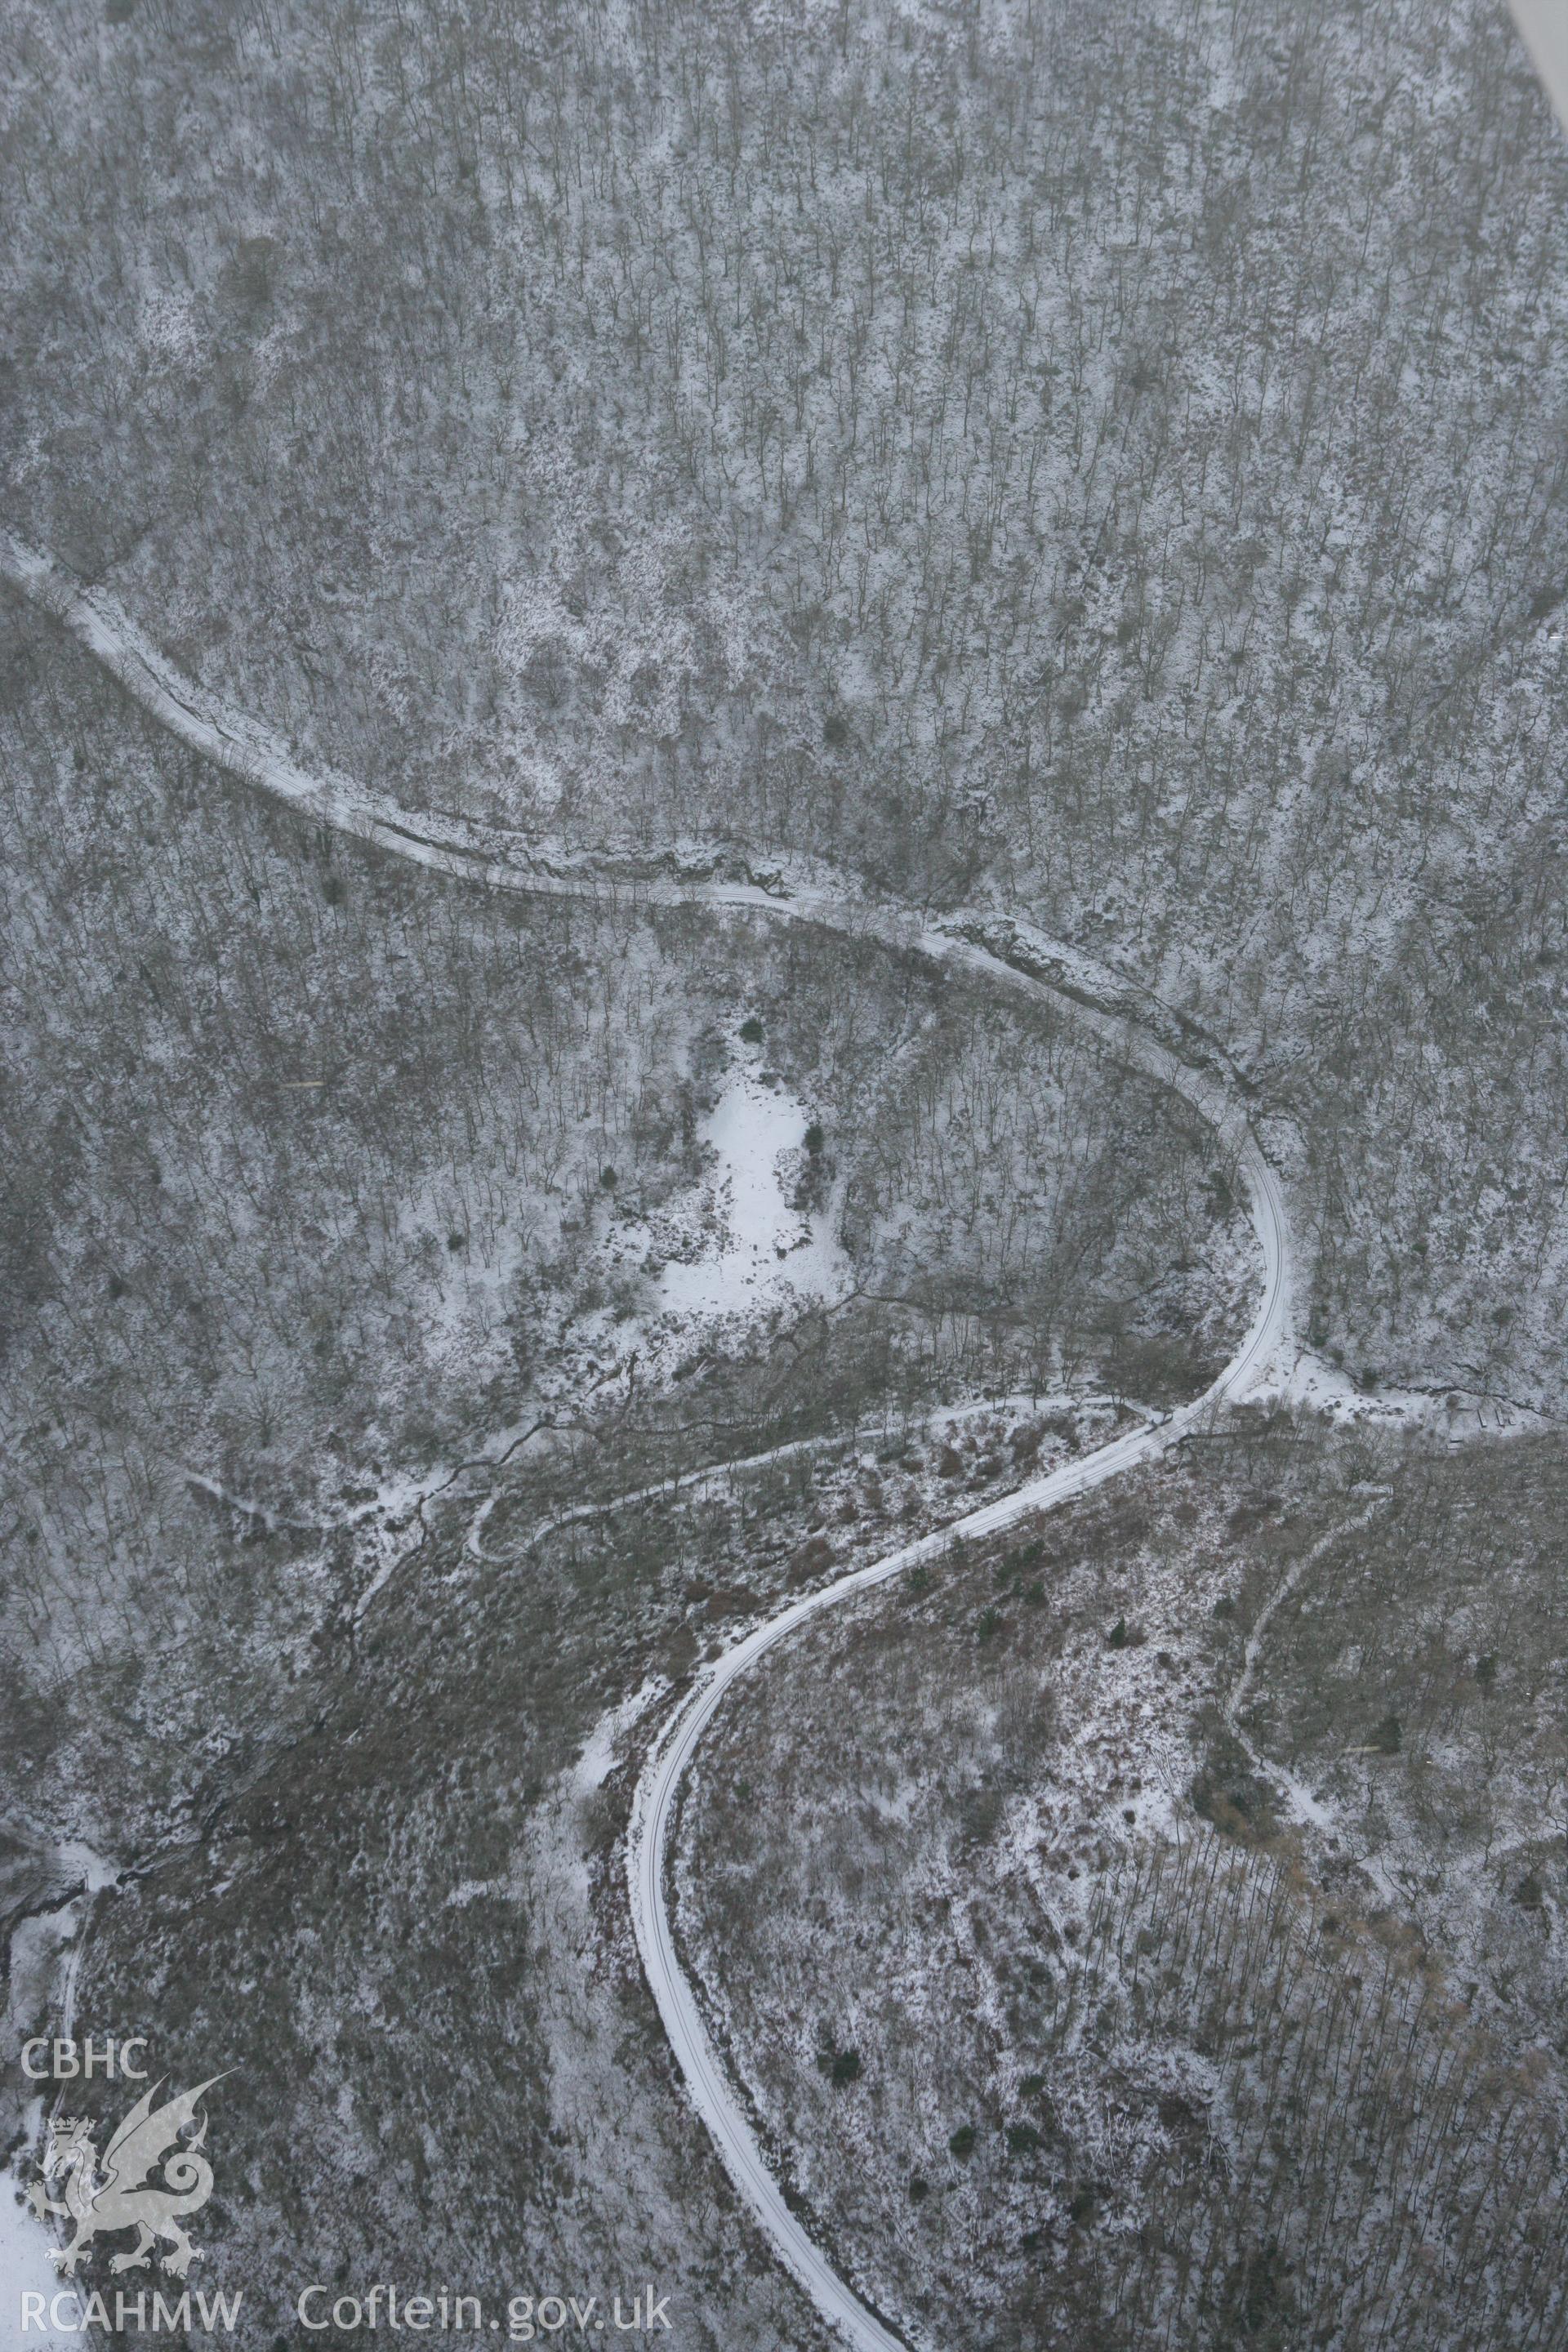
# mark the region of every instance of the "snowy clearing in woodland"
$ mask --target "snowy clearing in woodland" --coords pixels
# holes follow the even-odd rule
[[[848,1258],[834,1239],[828,1216],[805,1213],[792,1205],[782,1171],[788,1155],[805,1156],[807,1122],[805,1112],[783,1081],[757,1067],[745,1067],[732,1076],[700,1132],[717,1160],[711,1181],[721,1222],[721,1244],[689,1261],[670,1260],[661,1277],[661,1304],[681,1316],[702,1318],[761,1311],[771,1306],[810,1297],[830,1299],[842,1294],[851,1278]]]

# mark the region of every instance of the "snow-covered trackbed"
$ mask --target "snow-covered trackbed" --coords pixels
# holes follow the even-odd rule
[[[792,1604],[742,1637],[701,1674],[649,1756],[636,1790],[627,1850],[634,1923],[647,1973],[689,2090],[737,2187],[817,2309],[858,2352],[902,2352],[910,2339],[843,2278],[786,2200],[704,2024],[694,1989],[680,1966],[670,1914],[668,1861],[683,1778],[709,1724],[732,1684],[779,1642],[813,1618],[946,1550],[954,1540],[987,1537],[1078,1496],[1159,1454],[1225,1401],[1245,1395],[1273,1366],[1289,1328],[1288,1255],[1283,1203],[1275,1173],[1248,1138],[1240,1153],[1253,1223],[1263,1252],[1266,1278],[1252,1324],[1234,1357],[1205,1395],[1160,1422],[1132,1430],[966,1517]]]
[[[689,2095],[740,2193],[823,2319],[858,2352],[901,2352],[908,2338],[843,2278],[784,2196],[716,2051],[679,1957],[669,1908],[668,1854],[682,1780],[709,1723],[734,1682],[796,1627],[945,1549],[955,1539],[986,1537],[1075,1497],[1157,1454],[1220,1404],[1251,1391],[1276,1364],[1290,1330],[1289,1252],[1282,1187],[1245,1116],[1246,1085],[1214,1042],[1142,984],[994,908],[926,914],[879,898],[821,866],[780,861],[763,868],[733,850],[684,843],[661,852],[588,855],[454,817],[414,817],[353,778],[307,770],[276,734],[184,677],[108,593],[92,589],[11,534],[0,531],[0,579],[60,624],[172,734],[228,772],[325,824],[437,872],[510,892],[659,905],[697,905],[812,926],[936,961],[1012,1000],[1069,1002],[1122,1057],[1182,1094],[1214,1129],[1239,1172],[1263,1261],[1263,1284],[1252,1322],[1234,1357],[1204,1396],[1157,1423],[1139,1427],[963,1518],[788,1606],[703,1668],[652,1748],[635,1793],[628,1844],[628,1879],[634,1926],[650,1988]]]

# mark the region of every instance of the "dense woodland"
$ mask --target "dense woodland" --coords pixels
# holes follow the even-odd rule
[[[918,1586],[875,1596],[767,1661],[705,1756],[683,1855],[680,1911],[728,2048],[784,2167],[861,2285],[923,2337],[1004,2347],[1315,2346],[1436,2352],[1559,2340],[1568,2294],[1555,2212],[1568,2124],[1568,2014],[1560,1960],[1568,1753],[1557,1441],[1514,1441],[1453,1454],[1424,1439],[1326,1439],[1283,1414],[1185,1451],[1150,1477],[1045,1525],[1038,1540],[950,1557]]]
[[[84,2000],[151,2035],[176,2069],[218,2043],[241,2074],[226,2127],[253,2169],[222,2217],[226,2279],[246,2284],[265,2348],[283,2318],[282,2216],[318,2271],[351,2259],[384,2276],[412,2240],[428,2264],[499,2294],[526,2261],[584,2277],[659,2262],[702,2312],[693,2343],[776,2342],[783,2287],[738,2235],[714,2167],[688,2202],[681,2116],[616,1944],[584,1899],[588,1860],[605,1874],[615,1808],[577,1791],[573,1761],[598,1719],[638,1692],[677,1686],[729,1627],[1010,1486],[1047,1451],[1083,1451],[1118,1425],[1118,1393],[1158,1407],[1199,1389],[1235,1346],[1258,1278],[1231,1165],[1180,1098],[1125,1068],[1068,1010],[1019,1016],[887,950],[621,906],[487,898],[316,831],[239,792],[163,736],[35,616],[6,611],[4,742],[5,1197],[3,1552],[5,1896],[16,1933],[10,2047],[48,2012],[29,1914],[53,1914],[74,1883],[64,1852],[83,1838],[129,1874],[95,1909]],[[814,1146],[787,1155],[791,1182],[842,1237],[844,1295],[684,1325],[662,1302],[660,1276],[723,1223],[703,1121],[746,1055],[811,1112]],[[942,1405],[1020,1391],[1058,1399],[1055,1420],[931,1443],[924,1467],[866,1492],[860,1450],[905,1444]]]
[[[1561,1129],[1561,812],[1551,751],[1562,665],[1564,282],[1556,236],[1568,165],[1521,47],[1493,0],[1389,11],[1349,5],[765,9],[84,4],[16,6],[5,142],[7,515],[72,564],[110,581],[199,675],[418,805],[475,804],[586,839],[702,833],[826,851],[880,884],[941,900],[993,893],[1115,954],[1219,1027],[1303,1133],[1318,1220],[1315,1332],[1357,1372],[1548,1399],[1565,1264],[1551,1144]]]
[[[5,1223],[7,1383],[26,1654],[41,1643],[54,1671],[77,1651],[51,1597],[81,1576],[100,1584],[110,1648],[168,1598],[159,1564],[168,1490],[194,1471],[260,1512],[324,1530],[376,1500],[412,1510],[421,1480],[531,1423],[615,1427],[622,1446],[702,1429],[716,1457],[973,1385],[1121,1384],[1156,1405],[1194,1391],[1223,1362],[1257,1278],[1253,1245],[1215,1140],[1174,1096],[1124,1069],[1065,1012],[1022,1020],[884,950],[637,910],[477,898],[226,792],[33,621],[8,617],[15,701],[5,726],[5,1068],[14,1135]],[[689,1330],[674,1379],[658,1377],[663,1265],[705,1245],[711,1158],[700,1130],[750,1024],[812,1117],[816,1153],[796,1152],[798,1184],[837,1216],[851,1276],[847,1297],[774,1310],[772,1329]]]
[[[373,791],[578,847],[705,842],[829,860],[871,898],[1011,910],[1133,975],[1219,1044],[1286,1185],[1296,1252],[1296,1402],[1205,1430],[1129,1491],[931,1570],[779,1653],[721,1725],[682,1826],[679,1929],[770,2147],[848,2273],[931,2339],[963,2347],[1457,2352],[1560,2339],[1568,1735],[1558,1501],[1568,1264],[1562,706],[1568,570],[1568,155],[1495,0],[0,0],[0,522],[113,593],[187,675]],[[279,2248],[321,2274],[471,2276],[476,2291],[658,2273],[690,2346],[761,2352],[821,2340],[680,2103],[631,1947],[621,1873],[636,1745],[702,1659],[774,1607],[1203,1388],[1246,1325],[1258,1268],[1233,1168],[1190,1110],[1060,1013],[1016,1013],[886,947],[639,904],[506,901],[301,824],[166,737],[47,620],[0,604],[0,1920],[14,1926],[11,2033],[52,2014],[46,1948],[86,1837],[128,1874],[96,1906],[76,1998],[193,2073],[221,2042],[236,2075],[221,2243],[254,2308],[241,2352],[283,2347]],[[840,1292],[683,1329],[662,1285],[722,1234],[708,1122],[742,1066],[810,1121],[784,1174],[846,1274]],[[1404,1434],[1335,1432],[1300,1399],[1330,1391],[1407,1415]]]

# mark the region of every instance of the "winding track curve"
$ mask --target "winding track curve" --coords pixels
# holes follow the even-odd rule
[[[1234,1358],[1203,1396],[1154,1425],[1142,1427],[792,1604],[743,1637],[700,1675],[650,1751],[635,1792],[628,1843],[628,1881],[635,1930],[649,1985],[693,2105],[744,2201],[823,2319],[856,2352],[905,2352],[906,2338],[841,2276],[784,2197],[705,2026],[694,1990],[680,1967],[669,1909],[668,1858],[681,1784],[706,1727],[736,1679],[804,1622],[965,1539],[988,1536],[1085,1493],[1164,1450],[1178,1435],[1258,1383],[1275,1363],[1290,1325],[1289,1252],[1283,1189],[1246,1119],[1244,1082],[1211,1039],[1141,983],[993,908],[928,916],[872,898],[824,866],[786,863],[761,871],[733,852],[685,843],[660,856],[585,856],[453,816],[418,820],[346,775],[305,770],[278,735],[184,677],[109,593],[92,588],[14,535],[0,530],[0,581],[61,625],[158,721],[201,756],[314,819],[437,872],[510,892],[599,899],[626,893],[637,905],[701,905],[821,928],[956,969],[1006,996],[1037,1003],[1063,998],[1127,1060],[1185,1097],[1235,1156],[1264,1262],[1264,1286],[1251,1324]]]

